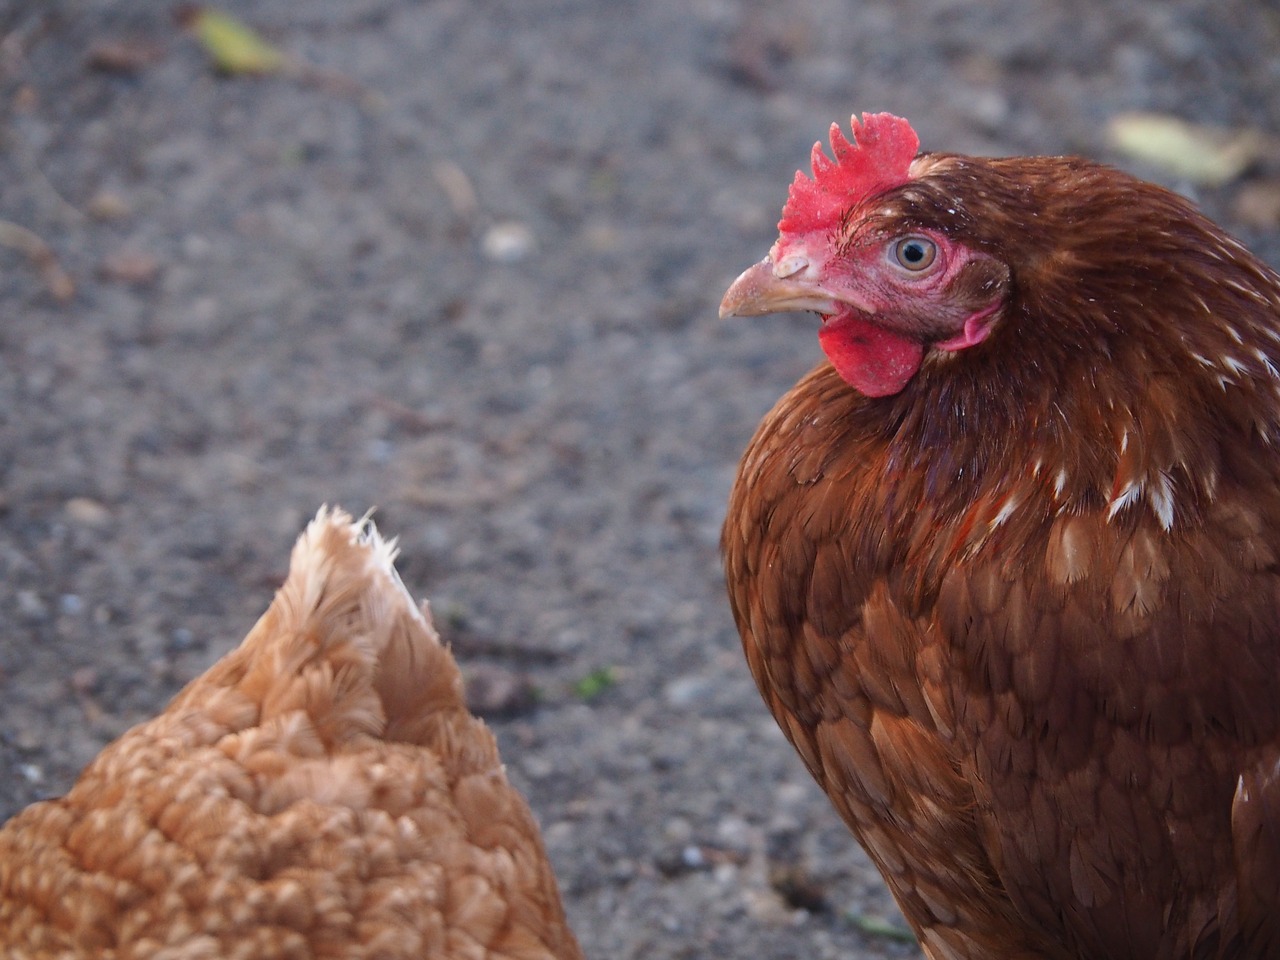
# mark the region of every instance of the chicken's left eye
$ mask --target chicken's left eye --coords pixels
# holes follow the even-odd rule
[[[896,241],[892,249],[894,258],[898,264],[907,270],[915,272],[924,270],[932,265],[937,255],[937,247],[935,243],[926,237],[918,236],[909,236]]]

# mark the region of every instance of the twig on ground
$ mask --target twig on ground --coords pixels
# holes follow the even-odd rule
[[[0,245],[23,253],[37,269],[52,297],[59,303],[69,302],[75,296],[75,284],[71,276],[62,266],[52,248],[38,235],[28,228],[9,221],[0,220]]]

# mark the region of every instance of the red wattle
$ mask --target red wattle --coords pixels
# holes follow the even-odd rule
[[[923,344],[874,324],[856,313],[828,320],[819,332],[820,344],[841,378],[868,397],[883,397],[899,393],[920,367],[924,352]]]

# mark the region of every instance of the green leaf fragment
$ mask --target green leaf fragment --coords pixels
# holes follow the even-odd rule
[[[579,698],[589,701],[597,697],[608,689],[616,684],[617,678],[612,667],[605,666],[592,671],[577,681],[574,686],[575,692]]]
[[[846,915],[850,923],[861,932],[866,935],[903,943],[913,943],[917,942],[914,934],[910,930],[882,917],[868,914],[851,914]]]

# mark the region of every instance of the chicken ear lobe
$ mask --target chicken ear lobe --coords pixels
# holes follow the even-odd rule
[[[873,323],[860,314],[849,313],[826,320],[818,335],[823,350],[841,377],[858,391],[869,397],[884,397],[900,393],[918,370],[923,360],[924,348],[922,343]]]

